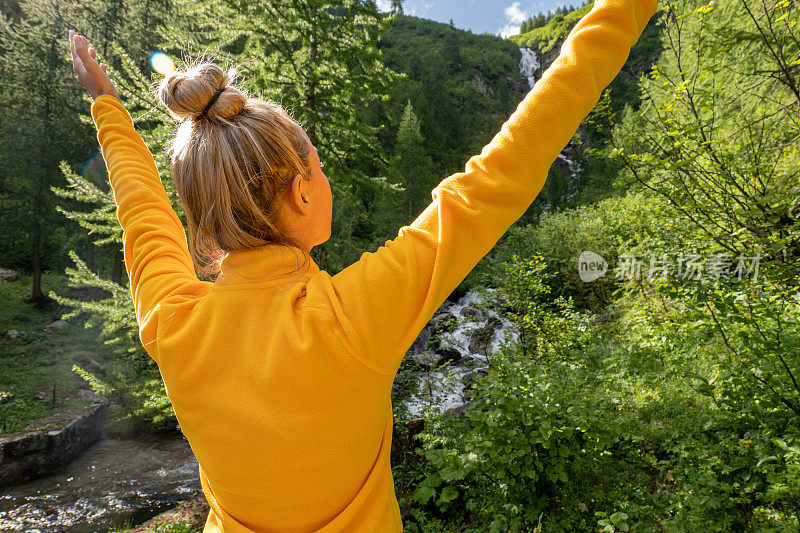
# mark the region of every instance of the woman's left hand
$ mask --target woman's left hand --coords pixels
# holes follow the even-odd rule
[[[89,95],[94,99],[103,94],[109,94],[119,99],[119,96],[113,84],[106,74],[107,65],[103,64],[98,65],[95,59],[96,55],[94,48],[89,48],[86,38],[75,34],[74,30],[70,30],[70,45],[72,56],[73,66],[73,70],[77,76],[79,81],[84,87]]]

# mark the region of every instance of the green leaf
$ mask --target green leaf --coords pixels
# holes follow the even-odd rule
[[[458,490],[451,486],[446,486],[442,491],[439,499],[439,503],[447,503],[453,500],[458,497]]]

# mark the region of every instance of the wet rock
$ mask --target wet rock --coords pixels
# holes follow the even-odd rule
[[[482,316],[482,314],[480,310],[473,306],[465,306],[461,311],[461,315],[463,316],[478,317]]]
[[[16,271],[9,269],[0,268],[0,281],[15,281],[18,279],[18,275]]]
[[[457,362],[461,360],[462,356],[461,352],[457,349],[453,347],[439,347],[438,354],[440,358],[440,364],[451,362]]]
[[[457,417],[462,415],[471,405],[471,401],[468,402],[453,408],[446,411],[446,413],[452,417]]]
[[[507,76],[505,79],[507,85],[511,92],[516,93],[523,95],[528,92],[530,88],[527,81],[524,77],[520,76],[510,77],[512,76]]]
[[[416,386],[407,387],[414,392],[403,401],[410,417],[419,417],[430,408],[441,413],[454,413],[457,417],[469,405],[471,385],[482,372],[476,368],[486,365],[491,354],[496,353],[503,343],[515,340],[513,325],[502,317],[501,311],[495,303],[497,296],[492,290],[484,292],[469,292],[457,301],[442,305],[426,326],[430,331],[427,353],[421,352],[412,360],[406,361],[407,380],[416,378]]]
[[[413,354],[412,357],[415,361],[421,365],[427,370],[429,370],[439,365],[442,358],[440,354],[433,352],[428,351],[418,354]]]
[[[474,330],[471,336],[468,348],[471,353],[486,356],[491,346],[493,337],[497,329],[503,325],[499,318],[493,316],[488,319],[484,325],[479,327]]]
[[[488,375],[488,370],[485,368],[479,368],[474,370],[471,370],[464,374],[463,378],[464,388],[465,391],[468,391],[472,389],[476,380],[485,376]]]
[[[158,526],[172,522],[180,522],[186,524],[191,528],[198,530],[202,530],[210,511],[210,507],[207,500],[203,494],[192,499],[182,502],[172,509],[162,513],[138,526],[128,531],[128,533],[149,533],[159,531],[169,530],[168,525]]]
[[[44,326],[44,330],[48,333],[53,333],[57,331],[67,325],[68,325],[68,322],[64,320],[57,320]]]
[[[433,326],[429,324],[427,324],[420,333],[417,338],[409,349],[406,354],[407,357],[423,353],[428,350],[429,345],[432,334]]]
[[[0,436],[0,486],[15,484],[51,473],[53,469],[68,463],[102,437],[102,425],[107,404],[99,403],[87,407],[69,410],[36,420],[23,431]]]
[[[437,332],[436,328],[442,329],[440,328],[448,322],[456,318],[454,314],[447,310],[445,310],[434,315],[429,322],[428,325],[434,328],[433,334]]]

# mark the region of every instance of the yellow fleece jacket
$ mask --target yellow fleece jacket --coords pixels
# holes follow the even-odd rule
[[[571,31],[557,58],[488,145],[466,163],[465,171],[448,177],[432,190],[432,202],[410,225],[401,227],[396,237],[332,277],[310,260],[307,268],[296,272],[304,257],[270,245],[228,254],[215,284],[197,279],[182,225],[172,209],[152,157],[122,104],[111,95],[98,96],[91,108],[118,209],[116,214],[124,231],[123,248],[141,340],[149,356],[157,363],[181,428],[197,457],[203,490],[211,506],[204,532],[398,532],[403,528],[390,467],[392,424],[391,386],[403,356],[439,306],[508,229],[523,214],[543,187],[549,168],[620,69],[657,6],[657,0],[599,0]]]

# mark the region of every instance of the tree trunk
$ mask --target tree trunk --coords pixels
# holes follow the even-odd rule
[[[93,240],[91,236],[87,234],[87,239],[86,246],[87,244],[86,264],[88,269],[96,274],[98,273],[96,269],[95,254],[95,248]]]
[[[412,143],[409,143],[408,156],[408,181],[407,185],[408,197],[409,221],[413,221],[415,217],[415,213],[413,207],[413,200],[414,184],[412,168],[412,152],[413,148]]]
[[[112,281],[120,285],[122,285],[123,272],[125,271],[124,266],[124,255],[121,249],[116,252],[114,262],[112,277]]]
[[[315,4],[311,3],[310,7],[311,13],[311,27],[309,61],[310,61],[310,72],[307,84],[306,104],[307,108],[306,115],[306,120],[307,132],[312,144],[316,145],[318,140],[316,130],[315,120],[317,111],[316,108],[316,66],[318,49],[318,45],[316,31],[316,20],[317,8]]]
[[[45,154],[44,146],[40,146],[37,165],[39,170],[37,183],[33,201],[32,250],[31,264],[32,272],[32,287],[29,301],[40,307],[44,306],[46,300],[41,288],[41,223],[42,199],[45,177],[45,170],[44,166]],[[50,113],[46,108],[45,113]]]

